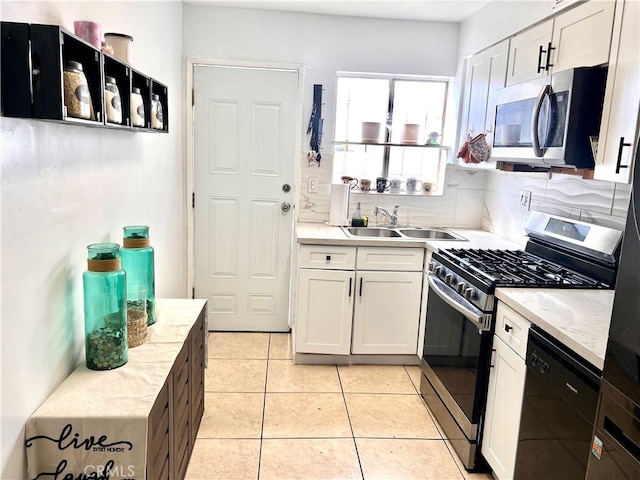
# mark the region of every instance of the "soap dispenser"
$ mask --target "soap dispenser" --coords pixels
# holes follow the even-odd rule
[[[362,215],[361,210],[361,202],[357,202],[357,205],[353,215],[351,223],[352,227],[367,227],[368,223],[368,218]]]

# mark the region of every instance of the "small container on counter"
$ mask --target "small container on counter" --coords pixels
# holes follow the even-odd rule
[[[96,243],[88,246],[88,264],[83,276],[85,343],[86,367],[93,370],[108,370],[117,368],[127,363],[128,359],[127,332],[127,315],[125,273],[121,266],[120,249],[119,245],[114,243]]]
[[[157,129],[162,130],[163,128],[163,114],[162,105],[160,101],[159,95],[153,93],[152,97],[151,108],[151,125],[153,129]]]
[[[105,100],[107,121],[111,123],[122,124],[122,114],[121,99],[118,87],[117,86],[115,78],[107,76],[105,78]]]
[[[145,127],[145,115],[144,104],[140,89],[141,88],[135,87],[132,89],[131,100],[131,113],[132,125],[138,127]]]
[[[91,100],[87,81],[84,73],[82,64],[78,62],[68,60],[64,62],[63,82],[64,88],[64,104],[67,110],[66,116],[85,119],[91,118]]]

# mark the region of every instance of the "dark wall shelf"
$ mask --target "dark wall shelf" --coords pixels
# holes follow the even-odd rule
[[[1,22],[1,75],[0,84],[1,112],[3,116],[46,120],[78,125],[116,129],[118,130],[168,133],[168,91],[165,85],[100,50],[59,26],[8,22]],[[82,64],[91,99],[91,119],[81,119],[68,116],[64,102],[63,74],[65,61],[74,61]],[[120,94],[122,110],[122,124],[108,123],[105,112],[105,76],[114,77]],[[131,93],[133,86],[141,89],[145,111],[145,127],[133,127],[131,119]],[[152,129],[150,119],[152,94],[159,94],[163,110],[163,129]]]

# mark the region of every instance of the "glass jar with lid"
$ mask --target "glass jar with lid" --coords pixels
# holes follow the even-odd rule
[[[132,125],[138,127],[145,127],[145,113],[144,104],[140,88],[133,86],[131,96],[131,113]]]
[[[85,119],[89,119],[91,115],[90,96],[89,89],[86,77],[84,73],[82,63],[68,60],[64,62],[63,82],[64,94],[64,104],[66,108],[66,116]]]
[[[105,100],[107,121],[111,123],[122,124],[122,118],[121,97],[114,77],[105,76]]]
[[[151,108],[151,125],[153,129],[163,130],[163,111],[162,106],[159,95],[153,93],[152,97]]]
[[[88,264],[83,276],[85,343],[86,367],[93,370],[110,370],[124,365],[128,360],[127,331],[126,286],[126,272],[121,268],[120,248],[118,244],[112,243],[97,243],[88,246]]]
[[[150,243],[148,226],[126,226],[122,229],[124,230],[123,247],[121,250],[122,264],[127,276],[127,286],[136,285],[140,285],[144,286],[146,293],[147,324],[151,325],[155,323],[155,284],[154,261],[154,250]]]

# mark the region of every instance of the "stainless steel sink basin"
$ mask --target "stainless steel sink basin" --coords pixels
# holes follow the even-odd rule
[[[444,229],[426,228],[403,228],[398,230],[402,235],[407,236],[413,238],[419,238],[437,240],[467,240],[462,237],[452,232],[448,231]]]
[[[371,227],[343,227],[343,229],[347,234],[352,236],[367,237],[402,237],[396,230],[385,228]]]

